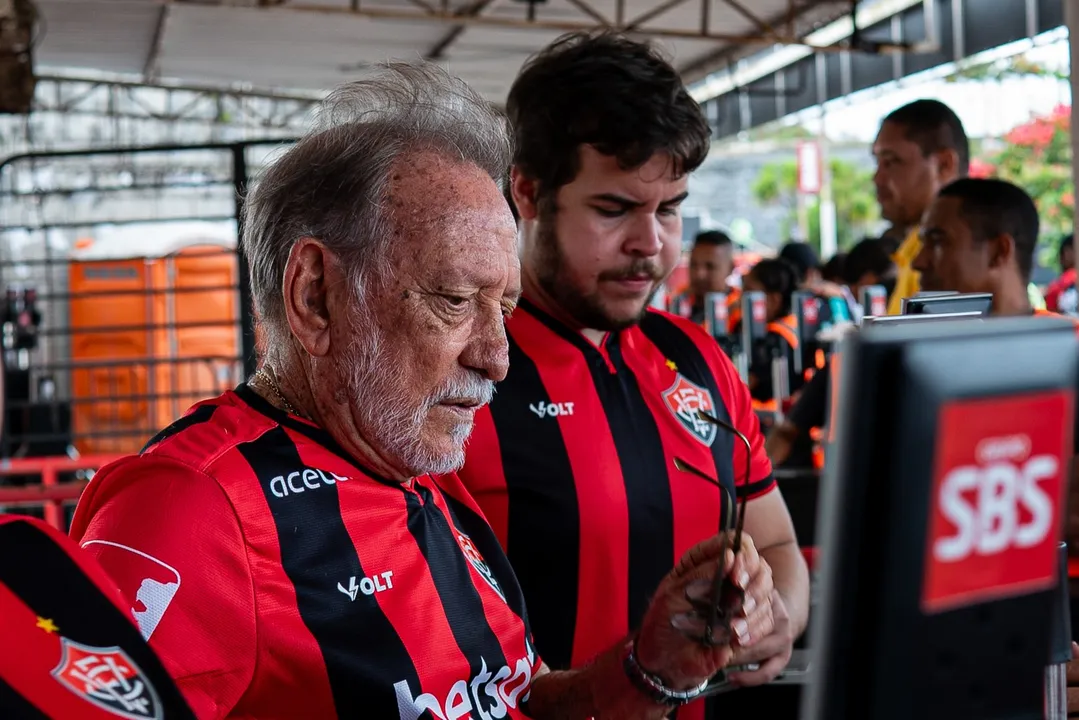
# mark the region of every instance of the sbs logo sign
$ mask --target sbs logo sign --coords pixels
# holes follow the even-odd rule
[[[922,602],[924,612],[939,612],[974,603],[1037,591],[1055,584],[1061,510],[1072,435],[1073,399],[1068,392],[1042,392],[1010,397],[954,401],[941,407],[931,499]]]

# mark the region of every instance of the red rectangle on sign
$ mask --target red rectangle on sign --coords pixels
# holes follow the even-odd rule
[[[932,613],[1052,587],[1057,580],[1061,514],[1071,453],[1074,397],[1071,392],[1055,391],[986,399],[951,401],[940,409],[922,597],[923,612]]]

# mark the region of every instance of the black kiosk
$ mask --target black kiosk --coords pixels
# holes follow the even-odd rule
[[[919,294],[903,300],[903,315],[972,313],[988,314],[992,305],[992,293],[931,293],[929,294]]]
[[[1073,423],[1079,345],[1072,322],[1052,319],[990,318],[980,322],[873,324],[843,342],[836,444],[830,455],[821,498],[821,597],[812,621],[812,677],[802,715],[805,720],[997,720],[1040,720],[1043,716],[1045,666],[1050,662],[1055,593],[1061,580],[1058,549],[1069,465],[1074,452]]]

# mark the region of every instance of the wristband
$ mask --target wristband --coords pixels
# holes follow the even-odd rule
[[[689,690],[681,691],[668,688],[663,682],[661,678],[645,670],[639,663],[636,656],[636,639],[628,647],[623,662],[623,669],[632,684],[652,701],[670,707],[679,707],[688,703],[702,695],[709,683],[708,679]]]

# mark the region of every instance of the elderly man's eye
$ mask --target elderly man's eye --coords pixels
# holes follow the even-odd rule
[[[461,308],[468,304],[470,298],[459,296],[449,295],[445,295],[444,298],[446,302],[450,307],[457,308]]]

